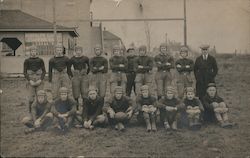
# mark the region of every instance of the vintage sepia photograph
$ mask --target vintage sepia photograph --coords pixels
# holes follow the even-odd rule
[[[0,0],[0,144],[0,158],[15,157],[155,157],[180,158],[250,158],[250,14],[250,0]]]

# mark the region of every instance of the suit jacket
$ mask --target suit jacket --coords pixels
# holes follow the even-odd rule
[[[208,54],[207,60],[203,60],[203,56],[202,55],[198,57],[197,58],[195,62],[194,68],[194,72],[195,76],[197,82],[202,82],[200,83],[207,84],[215,81],[214,80],[214,79],[218,72],[217,62],[216,61],[214,57]]]

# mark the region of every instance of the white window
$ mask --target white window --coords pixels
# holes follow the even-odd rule
[[[25,47],[26,52],[28,51],[30,46],[37,46],[38,51],[38,55],[53,55],[54,53],[54,34],[52,33],[25,33]],[[60,45],[62,45],[63,40],[62,37],[62,33],[57,33],[57,43]]]

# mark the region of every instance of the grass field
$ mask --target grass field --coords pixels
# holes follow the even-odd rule
[[[187,129],[182,129],[175,133],[166,133],[161,125],[156,133],[147,133],[144,126],[139,126],[134,119],[124,132],[118,132],[109,127],[107,128],[97,128],[92,131],[73,128],[68,134],[59,134],[52,130],[44,132],[38,132],[27,135],[24,134],[25,127],[20,123],[21,118],[27,114],[28,107],[24,103],[27,92],[25,89],[25,83],[24,79],[1,79],[1,86],[4,92],[1,95],[1,152],[2,156],[10,157],[19,156],[27,157],[44,156],[60,157],[65,156],[118,156],[151,157],[200,157],[204,158],[225,157],[225,158],[232,157],[250,158],[250,110],[249,106],[250,100],[250,56],[240,56],[234,57],[230,55],[217,56],[217,60],[219,67],[219,73],[216,79],[219,89],[219,93],[226,101],[230,109],[229,118],[238,125],[230,129],[223,129],[214,124],[210,125],[204,125],[200,131],[190,131]]]

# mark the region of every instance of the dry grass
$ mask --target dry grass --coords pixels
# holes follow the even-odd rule
[[[220,95],[224,97],[230,109],[230,118],[239,125],[230,130],[226,129],[222,129],[216,125],[203,126],[201,130],[196,132],[190,131],[186,129],[181,129],[180,132],[167,134],[161,126],[156,133],[147,133],[144,126],[138,126],[134,119],[126,131],[121,133],[110,128],[98,128],[93,131],[89,131],[84,129],[73,129],[68,133],[64,135],[55,133],[52,129],[46,132],[39,132],[28,135],[23,134],[25,127],[20,123],[20,119],[27,113],[28,107],[24,104],[26,93],[24,79],[2,79],[1,84],[4,92],[1,96],[1,154],[5,156],[33,156],[54,156],[58,157],[67,156],[132,156],[137,157],[141,156],[146,157],[250,157],[250,121],[250,110],[249,106],[250,100],[250,79],[250,68],[249,58],[235,57],[230,57],[218,56],[219,73],[217,80]]]

